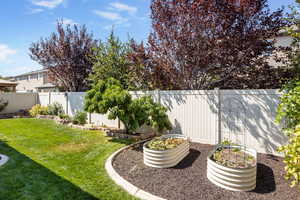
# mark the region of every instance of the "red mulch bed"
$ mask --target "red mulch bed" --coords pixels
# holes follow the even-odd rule
[[[256,189],[250,192],[235,192],[222,189],[209,182],[206,176],[206,169],[207,165],[206,160],[207,156],[213,148],[213,146],[204,144],[192,143],[189,155],[175,167],[166,169],[159,169],[148,167],[143,164],[143,157],[141,144],[135,147],[124,151],[118,155],[113,163],[115,170],[123,177],[134,185],[146,191],[158,196],[171,200],[258,200],[262,199],[267,200],[295,200],[300,199],[300,192],[295,188],[290,188],[283,176],[284,174],[284,165],[281,158],[279,157],[263,154],[258,154],[257,177],[257,185]]]

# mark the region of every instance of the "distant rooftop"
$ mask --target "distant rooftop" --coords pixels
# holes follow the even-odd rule
[[[18,83],[6,80],[2,79],[0,79],[0,85],[11,86],[19,84]]]
[[[39,73],[48,71],[46,70],[48,69],[40,69],[42,70],[37,70],[25,73],[19,75],[13,76],[10,78],[16,77],[28,75]]]

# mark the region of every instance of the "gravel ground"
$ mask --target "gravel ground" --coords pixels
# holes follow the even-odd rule
[[[283,176],[284,174],[282,158],[264,154],[258,154],[257,177],[257,185],[256,189],[250,192],[234,192],[225,190],[210,183],[206,176],[206,160],[207,156],[213,147],[210,145],[196,143],[192,143],[189,155],[175,167],[166,169],[157,169],[145,166],[143,163],[142,145],[121,152],[116,158],[113,163],[115,170],[123,177],[134,185],[146,191],[169,200],[262,200],[300,200],[300,192],[295,188],[290,188]]]

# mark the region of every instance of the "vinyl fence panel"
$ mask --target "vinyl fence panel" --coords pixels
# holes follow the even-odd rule
[[[37,94],[35,93],[1,93],[0,95],[0,99],[4,99],[3,100],[8,102],[8,104],[6,108],[0,113],[2,114],[19,112],[17,111],[21,110],[28,110],[37,103]]]

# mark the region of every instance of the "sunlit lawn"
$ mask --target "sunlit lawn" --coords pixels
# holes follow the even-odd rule
[[[8,155],[10,159],[8,163],[0,167],[0,200],[33,200],[37,199],[44,200],[61,200],[94,199],[111,200],[116,199],[120,200],[135,199],[113,183],[105,172],[104,166],[106,158],[114,151],[125,145],[120,142],[113,142],[104,136],[102,132],[96,131],[84,131],[72,129],[63,126],[57,125],[53,122],[48,120],[28,119],[10,119],[6,120],[0,120],[0,153]]]

